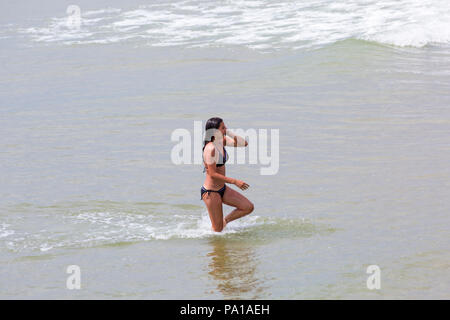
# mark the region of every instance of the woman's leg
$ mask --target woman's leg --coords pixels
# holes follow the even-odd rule
[[[216,232],[220,232],[224,229],[224,224],[222,204],[222,200],[220,195],[216,192],[212,192],[209,194],[205,191],[202,198],[206,205],[212,225],[212,230]]]
[[[242,217],[250,213],[254,210],[254,206],[252,202],[250,202],[247,198],[237,191],[227,186],[222,200],[226,205],[232,206],[236,208],[229,214],[225,217],[225,221],[228,223],[232,221]]]

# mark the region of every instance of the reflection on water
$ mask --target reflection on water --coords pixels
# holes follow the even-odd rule
[[[207,254],[211,261],[208,265],[209,273],[217,284],[217,288],[223,296],[223,299],[261,299],[264,290],[263,281],[258,275],[257,268],[259,261],[254,251],[254,247],[246,244],[241,241],[235,241],[220,237],[214,237],[208,240],[211,245],[211,251]]]

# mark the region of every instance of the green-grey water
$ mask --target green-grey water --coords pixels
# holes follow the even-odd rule
[[[0,297],[4,299],[319,299],[448,299],[450,279],[449,227],[450,155],[450,52],[445,27],[429,33],[430,26],[448,25],[449,8],[439,1],[426,3],[440,12],[428,12],[403,0],[406,12],[414,16],[414,29],[394,28],[405,21],[392,19],[392,29],[376,23],[386,9],[370,1],[335,4],[321,0],[319,5],[285,8],[268,1],[230,2],[225,5],[200,1],[159,2],[146,8],[145,2],[78,2],[87,22],[77,34],[60,26],[69,3],[46,1],[39,8],[21,3],[1,4],[0,143]],[[230,223],[223,234],[214,234],[199,192],[204,179],[201,165],[174,165],[170,156],[172,148],[171,133],[181,127],[193,133],[194,121],[204,121],[213,116],[221,116],[229,128],[280,129],[280,167],[276,175],[260,175],[260,164],[227,164],[227,175],[249,182],[251,188],[243,192],[256,206],[253,214]],[[78,265],[81,270],[81,290],[66,289],[67,266]],[[366,285],[368,265],[378,265],[381,271],[381,289],[369,290]],[[297,34],[280,22],[305,17]],[[377,13],[367,26],[356,14],[366,8]],[[402,6],[390,3],[388,12],[399,12]],[[233,209],[225,205],[226,214]]]

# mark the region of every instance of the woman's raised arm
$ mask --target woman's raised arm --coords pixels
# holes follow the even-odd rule
[[[228,130],[226,132],[225,141],[225,145],[227,146],[242,147],[246,147],[248,144],[248,142],[243,138],[233,133],[232,131]]]

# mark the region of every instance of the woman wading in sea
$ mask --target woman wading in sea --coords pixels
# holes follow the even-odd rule
[[[212,231],[221,232],[227,223],[242,217],[252,212],[254,208],[253,203],[240,193],[229,187],[226,187],[225,183],[233,184],[245,191],[250,186],[244,181],[225,176],[225,163],[229,158],[224,146],[245,147],[249,144],[244,139],[227,130],[226,126],[221,118],[215,117],[208,120],[205,127],[206,133],[203,149],[203,161],[205,165],[206,177],[203,185],[201,189],[201,199],[205,202],[212,225]],[[222,204],[225,203],[236,208],[224,218]]]

